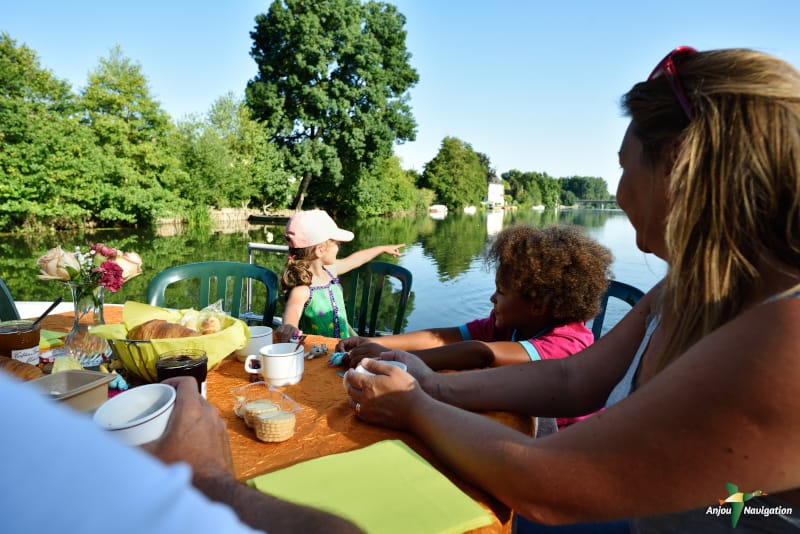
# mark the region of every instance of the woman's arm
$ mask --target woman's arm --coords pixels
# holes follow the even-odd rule
[[[530,358],[522,346],[516,342],[486,342],[474,340],[468,340],[428,349],[408,351],[414,354],[433,370],[454,370],[477,369],[491,366],[508,365],[514,363],[531,363]]]
[[[405,244],[398,244],[394,245],[386,245],[373,247],[357,251],[344,258],[335,260],[334,267],[337,274],[343,274],[358,267],[371,260],[383,253],[389,254],[392,256],[397,257],[401,254],[399,249],[405,246]]]
[[[408,374],[389,369],[386,376],[347,375],[347,386],[352,399],[360,404],[360,418],[409,430],[418,435],[448,465],[525,516],[546,523],[605,520],[657,514],[709,506],[726,496],[725,483],[732,482],[745,491],[762,490],[770,494],[800,487],[800,469],[797,462],[796,445],[800,440],[800,396],[795,395],[800,378],[800,334],[795,326],[800,322],[800,300],[759,305],[706,337],[632,395],[606,411],[544,439],[533,440],[477,414],[466,412],[425,395]],[[495,369],[509,373],[505,378],[549,363],[574,362],[575,358]],[[374,372],[388,366],[369,360],[365,366]],[[506,395],[522,384],[504,384]],[[531,396],[540,399],[536,386],[527,386]]]

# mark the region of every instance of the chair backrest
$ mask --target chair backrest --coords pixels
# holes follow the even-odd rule
[[[156,306],[166,306],[166,287],[183,280],[196,279],[200,285],[196,297],[201,308],[222,299],[224,310],[231,315],[252,323],[271,325],[278,291],[278,279],[275,273],[263,266],[241,262],[217,261],[207,261],[173,266],[157,274],[149,283],[147,289],[147,303]],[[252,286],[252,281],[262,282],[266,289],[265,305],[262,314],[249,309]],[[243,290],[247,293],[246,297],[248,305],[246,310],[241,309]]]
[[[603,323],[606,315],[609,298],[613,297],[621,300],[628,304],[632,307],[644,296],[644,292],[635,287],[625,283],[611,280],[608,288],[601,298],[601,305],[600,312],[596,315],[592,321],[592,331],[595,340],[599,339],[602,334]]]
[[[375,336],[377,327],[379,310],[384,291],[385,281],[388,276],[400,281],[400,290],[397,308],[395,312],[392,330],[393,334],[401,333],[412,284],[412,274],[408,269],[391,263],[379,261],[372,261],[351,272],[346,282],[347,286],[347,293],[345,297],[345,305],[350,323],[359,335],[366,336]],[[356,299],[360,289],[361,298]]]
[[[16,320],[21,318],[17,309],[13,298],[8,287],[2,279],[0,279],[0,321]]]

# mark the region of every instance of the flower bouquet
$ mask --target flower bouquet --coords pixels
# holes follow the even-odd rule
[[[77,359],[85,368],[99,365],[110,353],[110,349],[105,339],[89,334],[93,325],[104,324],[103,309],[105,289],[116,293],[126,281],[142,273],[142,259],[136,252],[123,252],[98,242],[86,250],[76,247],[73,252],[65,251],[59,246],[51,249],[36,261],[41,271],[37,278],[44,280],[56,280],[65,283],[71,290],[75,316],[72,329],[65,341],[65,348],[70,356]]]

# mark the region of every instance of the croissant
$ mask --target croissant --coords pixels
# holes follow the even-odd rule
[[[44,374],[37,366],[10,358],[4,356],[0,356],[0,369],[9,373],[23,380],[32,380],[40,377]]]
[[[136,326],[127,333],[127,339],[136,340],[160,339],[190,337],[198,336],[201,334],[194,330],[175,323],[170,323],[164,320],[154,319]]]

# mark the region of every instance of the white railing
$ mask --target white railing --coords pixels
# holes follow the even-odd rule
[[[280,254],[287,254],[289,249],[288,245],[279,245],[255,242],[248,242],[248,263],[254,264],[254,251],[268,252]],[[246,303],[246,311],[239,316],[248,323],[251,321],[260,322],[263,316],[252,311],[252,280],[247,278]],[[281,319],[278,317],[273,317],[273,325],[280,324]]]

